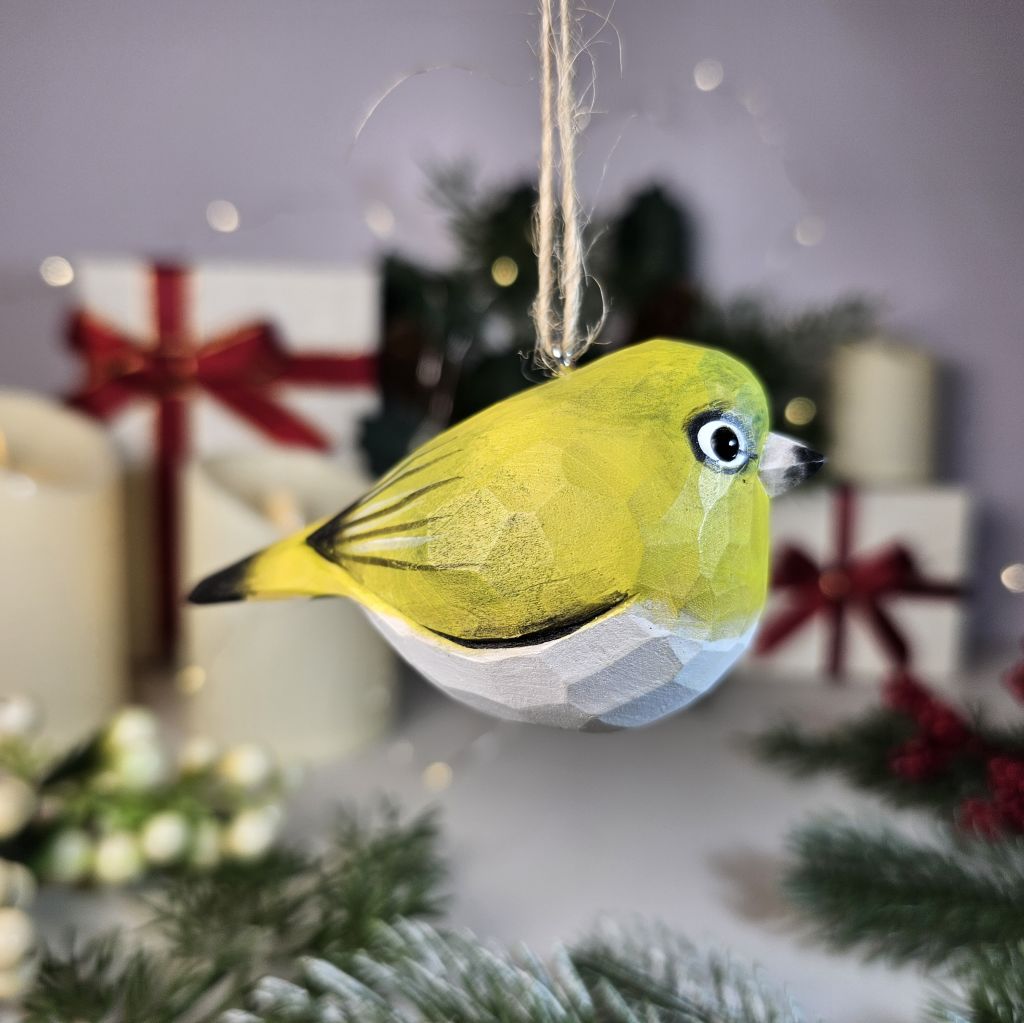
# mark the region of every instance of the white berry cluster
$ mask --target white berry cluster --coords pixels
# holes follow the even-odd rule
[[[266,854],[278,836],[282,825],[282,774],[271,755],[261,745],[246,743],[220,750],[210,740],[195,737],[185,742],[174,756],[164,739],[157,719],[147,708],[129,706],[117,713],[91,745],[82,763],[48,783],[49,766],[60,761],[34,753],[41,716],[31,701],[22,697],[0,698],[0,846],[28,830],[36,846],[28,861],[42,881],[72,884],[125,885],[139,880],[150,870],[209,870],[224,860],[255,860]]]
[[[140,707],[126,707],[113,718],[100,739],[101,760],[84,797],[97,807],[88,828],[80,825],[55,828],[40,861],[42,879],[70,883],[127,884],[139,880],[149,869],[211,869],[224,859],[253,860],[266,854],[281,829],[280,774],[271,755],[257,744],[240,744],[221,751],[207,739],[194,738],[184,743],[175,759],[162,740],[158,723],[152,712]],[[81,793],[65,797],[64,810],[81,801]]]

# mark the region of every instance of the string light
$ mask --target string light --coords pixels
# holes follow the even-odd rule
[[[240,215],[236,206],[228,200],[218,199],[210,202],[206,209],[206,218],[209,225],[213,230],[222,233],[232,233],[240,227]]]
[[[59,256],[49,256],[42,261],[39,268],[39,273],[46,284],[53,287],[61,287],[69,285],[74,279],[74,270],[71,264],[66,258]]]
[[[372,201],[366,207],[364,214],[364,220],[371,232],[381,239],[389,238],[393,234],[395,226],[395,217],[393,212],[385,203],[378,201]]]
[[[784,414],[786,421],[795,426],[803,426],[809,424],[814,418],[817,412],[817,407],[814,401],[806,397],[795,397],[786,404]]]
[[[204,668],[199,665],[191,664],[180,669],[176,677],[176,684],[179,691],[186,695],[193,695],[197,693],[205,686],[207,679],[207,674]]]
[[[440,761],[427,765],[422,774],[422,780],[425,788],[429,791],[436,793],[443,791],[449,787],[452,781],[453,773],[451,766],[447,763]]]
[[[499,287],[508,287],[515,283],[519,274],[519,269],[515,260],[507,256],[501,256],[494,260],[491,269],[491,277]]]
[[[800,246],[811,247],[818,245],[823,239],[825,234],[825,224],[822,217],[814,215],[806,215],[799,220],[794,228],[794,239]]]
[[[703,59],[696,64],[693,71],[693,76],[696,87],[701,91],[708,92],[713,91],[721,85],[724,79],[724,70],[722,65],[719,61],[712,59]]]
[[[1004,567],[1000,574],[1000,579],[1004,587],[1012,593],[1024,593],[1024,563],[1013,563]]]

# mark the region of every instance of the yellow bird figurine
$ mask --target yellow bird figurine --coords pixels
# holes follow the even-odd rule
[[[567,375],[502,401],[435,437],[398,464],[352,506],[198,583],[189,599],[199,604],[242,599],[337,595],[357,600],[383,635],[412,666],[455,698],[503,718],[597,731],[644,725],[682,708],[708,691],[748,647],[766,596],[769,553],[769,499],[819,469],[823,457],[791,439],[768,433],[768,407],[762,386],[746,366],[720,351],[671,340],[652,340],[602,358]]]

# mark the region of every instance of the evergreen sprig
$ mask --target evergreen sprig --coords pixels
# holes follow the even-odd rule
[[[128,940],[127,935],[115,933],[84,942],[70,935],[66,948],[58,952],[51,949],[44,950],[35,986],[23,1005],[24,1023],[88,1020],[98,1023],[177,1023],[215,989],[219,976],[216,969],[192,961],[170,962],[168,958]]]
[[[863,829],[841,819],[827,818],[799,827],[790,838],[792,860],[785,877],[785,889],[795,904],[813,920],[817,933],[836,949],[860,948],[867,956],[897,964],[913,961],[929,966],[963,967],[1024,942],[1024,840],[1010,839],[997,843],[948,834],[937,842],[916,841],[890,828]]]
[[[754,974],[715,958],[702,958],[688,942],[662,927],[606,934],[575,951],[560,947],[544,961],[522,946],[512,951],[490,948],[468,933],[447,934],[421,922],[403,921],[380,929],[376,956],[358,955],[345,971],[323,960],[306,960],[297,983],[270,976],[258,984],[247,1010],[234,1010],[221,1017],[222,1023],[426,1023],[443,1019],[447,1023],[782,1023],[796,1023],[802,1017],[787,997],[762,985]]]
[[[936,1001],[930,1009],[932,1018],[943,1023],[1024,1023],[1024,947],[1018,945],[1000,949],[992,949],[968,957],[957,973],[964,993],[949,1003]]]
[[[881,706],[822,735],[809,733],[790,723],[784,723],[755,737],[750,745],[757,756],[799,778],[807,778],[826,773],[837,773],[856,787],[872,792],[897,807],[916,807],[952,814],[966,797],[985,792],[985,762],[969,751],[960,756],[952,756],[940,774],[923,782],[894,772],[891,763],[892,752],[917,733],[917,726],[909,717]]]
[[[429,812],[403,824],[395,807],[385,804],[374,818],[347,812],[339,819],[327,848],[319,857],[282,849],[258,864],[227,866],[207,877],[174,877],[161,886],[154,899],[155,925],[179,954],[202,956],[230,964],[256,957],[253,949],[262,944],[280,962],[302,955],[324,955],[340,961],[357,949],[367,948],[378,923],[403,917],[435,917],[443,911],[446,900],[441,890],[448,872],[438,850],[439,839],[436,818]]]
[[[373,818],[344,814],[327,848],[318,856],[283,849],[258,862],[227,864],[204,876],[164,878],[150,899],[153,918],[148,930],[157,941],[145,942],[145,936],[118,933],[83,942],[72,939],[63,946],[43,950],[37,984],[25,1001],[25,1023],[86,1019],[96,1023],[206,1023],[243,998],[257,979],[270,971],[292,971],[301,956],[328,955],[341,964],[368,947],[381,925],[404,916],[435,915],[444,907],[445,865],[439,853],[436,819],[430,812],[405,823],[388,804]]]

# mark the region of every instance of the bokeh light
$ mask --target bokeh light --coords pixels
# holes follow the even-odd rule
[[[365,207],[364,216],[365,222],[372,233],[382,239],[390,238],[394,234],[395,222],[395,216],[390,207],[379,201],[372,201]]]
[[[786,404],[784,411],[784,417],[788,423],[797,426],[803,426],[809,424],[814,418],[817,412],[817,407],[814,401],[809,398],[800,396],[792,399]]]
[[[428,791],[437,793],[447,789],[452,782],[453,772],[450,765],[442,761],[438,761],[427,766],[422,773],[422,778],[424,786]]]
[[[519,269],[515,260],[506,256],[501,256],[494,260],[491,269],[491,277],[499,287],[509,287],[518,279]]]
[[[1016,593],[1024,593],[1024,563],[1013,563],[1004,567],[1000,574],[1000,579],[1004,587],[1011,592]]]
[[[182,667],[178,672],[176,678],[177,687],[180,692],[187,695],[192,695],[200,691],[206,683],[207,673],[201,665],[192,664]]]
[[[806,247],[812,247],[818,245],[825,237],[825,221],[818,215],[806,215],[799,220],[795,226],[793,234],[796,242],[800,245]]]
[[[74,270],[71,264],[66,258],[59,256],[51,256],[44,259],[40,265],[39,272],[44,282],[48,285],[54,287],[62,287],[70,284],[74,279]]]
[[[240,215],[236,206],[228,200],[218,199],[210,202],[206,209],[206,218],[209,225],[213,230],[222,233],[232,233],[240,227]]]
[[[707,92],[713,91],[721,85],[724,79],[724,70],[722,65],[719,61],[712,59],[703,59],[695,65],[693,73],[694,83],[699,90]]]

